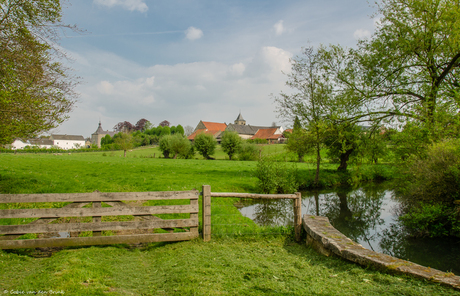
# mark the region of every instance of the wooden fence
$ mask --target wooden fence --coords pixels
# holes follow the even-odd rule
[[[92,193],[60,194],[6,194],[0,195],[0,203],[39,203],[72,202],[60,208],[44,208],[6,209],[0,210],[0,218],[40,218],[28,224],[14,225],[0,225],[0,245],[0,249],[74,246],[126,243],[131,244],[145,242],[176,241],[189,240],[198,237],[198,216],[199,208],[198,201],[199,193],[196,189],[191,191],[141,192],[119,193],[102,193],[97,191]],[[30,233],[46,234],[53,233],[78,233],[84,231],[93,231],[93,237],[59,237],[17,240],[20,236]],[[142,206],[143,204],[127,203],[123,201],[148,201],[151,200],[189,200],[190,204],[180,205]],[[103,222],[100,217],[115,216],[126,215],[134,216],[133,221]],[[62,217],[71,217],[75,220],[92,217],[92,222],[84,223],[51,223]],[[155,215],[187,213],[191,216],[186,219],[161,219]],[[101,231],[109,230],[119,235],[101,236]],[[165,229],[167,233],[152,233],[154,229]],[[174,232],[174,229],[180,229],[184,232]],[[91,203],[93,207],[83,207]]]
[[[211,192],[211,186],[205,184],[202,188],[202,212],[203,240],[207,241],[211,240],[211,197],[234,197],[241,198],[264,199],[293,199],[294,203],[293,207],[294,215],[294,221],[295,237],[296,241],[300,241],[302,228],[301,221],[301,193],[298,192],[294,194],[263,194],[241,193],[233,193]]]

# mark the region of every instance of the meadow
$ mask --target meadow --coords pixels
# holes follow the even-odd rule
[[[51,294],[63,293],[69,295],[211,295],[218,294],[237,295],[310,295],[460,295],[457,291],[430,282],[358,266],[338,258],[324,257],[303,243],[294,242],[289,229],[276,230],[266,235],[267,230],[257,226],[250,220],[241,216],[233,205],[237,199],[213,199],[213,205],[223,205],[212,209],[213,221],[227,225],[227,236],[214,236],[210,242],[204,242],[200,239],[186,242],[146,244],[133,246],[123,245],[99,246],[53,250],[37,250],[29,249],[0,251],[0,291],[10,295],[15,292]],[[211,185],[212,191],[229,192],[256,192],[256,181],[253,172],[258,162],[228,161],[222,152],[216,153],[216,160],[191,159],[187,160],[158,158],[160,154],[156,147],[129,151],[127,158],[122,157],[123,151],[63,154],[0,154],[0,193],[63,193],[100,191],[105,192],[127,191],[200,190],[202,185]],[[263,153],[288,158],[280,145],[264,146]],[[298,164],[298,169],[308,174],[315,168],[312,163]],[[331,171],[337,164],[326,164]],[[17,204],[13,207],[25,206]]]

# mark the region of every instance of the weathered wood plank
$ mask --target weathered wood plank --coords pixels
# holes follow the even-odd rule
[[[169,233],[147,234],[127,235],[109,236],[87,237],[65,238],[34,239],[24,240],[0,241],[0,249],[32,248],[51,247],[81,246],[90,245],[124,244],[151,243],[149,242],[179,241],[188,240],[198,237],[189,232],[183,232],[181,233]]]
[[[102,222],[102,217],[98,216],[93,216],[92,220],[93,220],[94,223]],[[95,201],[97,202],[93,202],[92,206],[94,207],[92,208],[101,208],[102,206],[101,202],[99,201]],[[93,236],[101,236],[101,231],[93,231]]]
[[[26,225],[45,224],[50,223],[56,220],[58,218],[40,218],[29,223]],[[89,203],[83,202],[77,202],[66,205],[62,208],[80,208],[88,204]],[[0,236],[0,240],[10,240],[18,238],[27,233],[19,233],[14,235],[10,235]]]
[[[197,236],[199,235],[198,226],[200,225],[196,224],[196,226],[192,227],[190,227],[190,232]],[[199,213],[191,213],[190,215],[190,219],[195,220],[195,219],[197,220],[199,219],[198,214]],[[190,200],[190,204],[195,207],[199,207],[199,203],[198,200]],[[186,231],[188,231],[187,229]]]
[[[202,224],[203,240],[206,241],[210,241],[211,239],[211,186],[209,185],[203,185],[202,188]]]
[[[233,197],[242,198],[263,199],[295,199],[298,197],[294,194],[264,194],[244,193],[233,193],[215,192],[211,192],[211,196],[214,197]]]
[[[5,218],[35,218],[39,217],[44,218],[71,217],[105,216],[130,215],[166,214],[183,213],[198,213],[199,210],[197,206],[187,205],[170,205],[166,206],[154,206],[132,207],[115,207],[93,208],[70,209],[68,208],[26,209],[16,209],[0,210],[0,217]]]
[[[130,221],[108,222],[77,223],[46,224],[36,225],[31,224],[17,225],[0,225],[0,234],[36,233],[69,232],[94,231],[117,230],[145,229],[164,228],[194,227],[198,227],[198,219],[175,219],[165,220],[158,218],[160,220],[144,221]]]
[[[165,200],[188,199],[198,199],[199,195],[198,190],[193,190],[189,191],[174,191],[152,192],[107,192],[77,193],[68,194],[70,193],[31,194],[0,194],[0,203],[18,203],[41,202],[83,202],[104,201],[139,200]]]
[[[301,201],[302,201],[300,192],[295,193],[297,197],[298,198],[294,199],[294,222],[295,238],[297,242],[300,242],[301,238],[301,230],[302,232],[301,223],[302,225],[301,216]]]

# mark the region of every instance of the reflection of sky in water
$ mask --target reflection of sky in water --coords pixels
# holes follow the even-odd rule
[[[399,204],[392,191],[383,186],[370,186],[354,190],[350,190],[342,194],[334,191],[321,191],[316,193],[318,204],[317,204],[314,192],[302,192],[302,215],[308,214],[328,217],[332,225],[344,234],[364,247],[379,252],[384,253],[431,267],[460,274],[460,240],[456,239],[452,241],[440,239],[407,239],[398,222],[398,216]],[[274,200],[263,205],[257,204],[257,201],[244,201],[245,206],[239,209],[242,214],[260,225],[293,225],[293,205],[292,200]]]

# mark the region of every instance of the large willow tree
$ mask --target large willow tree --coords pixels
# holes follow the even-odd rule
[[[59,30],[67,26],[61,23],[62,12],[60,0],[0,0],[0,141],[0,145],[10,143],[16,138],[29,137],[57,126],[66,119],[74,104],[76,96],[74,91],[75,79],[68,74],[69,70],[61,62],[65,54],[59,50],[56,43],[59,38]]]

